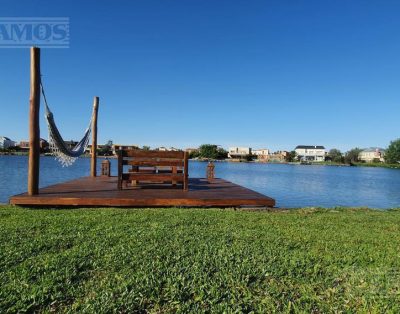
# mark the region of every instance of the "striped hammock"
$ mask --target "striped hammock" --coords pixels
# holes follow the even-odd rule
[[[90,139],[90,135],[92,131],[92,124],[93,114],[90,120],[89,125],[86,130],[83,137],[72,149],[66,144],[61,135],[58,129],[54,120],[53,114],[49,108],[42,84],[41,85],[41,89],[45,104],[45,116],[48,128],[49,136],[49,147],[52,153],[59,162],[60,162],[63,167],[67,167],[72,165],[78,157],[82,155],[85,151],[88,146]]]

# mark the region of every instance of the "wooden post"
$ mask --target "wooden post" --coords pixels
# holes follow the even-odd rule
[[[177,168],[178,167],[174,166],[172,168],[172,174],[177,174],[178,173]],[[172,181],[172,186],[175,187],[177,182],[178,181]]]
[[[99,97],[94,97],[93,110],[92,131],[92,138],[91,159],[91,176],[96,178],[97,174],[97,121],[98,113]]]
[[[40,151],[40,129],[39,122],[40,100],[40,48],[32,47],[30,50],[31,63],[30,68],[30,102],[29,125],[29,148],[28,181],[28,195],[37,195],[39,191],[39,173]]]
[[[189,155],[188,152],[185,151],[184,154],[184,179],[183,188],[186,192],[188,189],[188,182],[189,178],[188,173],[188,159]]]
[[[118,153],[118,189],[121,190],[122,190],[123,172],[123,156],[124,158],[123,152],[122,150],[118,150],[117,155]]]

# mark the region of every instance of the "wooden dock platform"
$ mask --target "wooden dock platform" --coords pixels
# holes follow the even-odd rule
[[[101,206],[124,207],[161,207],[168,206],[209,207],[229,207],[256,206],[273,207],[275,204],[275,200],[259,193],[225,180],[221,179],[216,179],[210,184],[206,179],[190,178],[188,191],[184,191],[179,187],[162,187],[154,185],[128,189],[117,190],[117,177],[84,177],[78,179],[63,183],[50,186],[39,190],[39,195],[30,196],[26,193],[13,196],[10,199],[10,204],[26,206]]]

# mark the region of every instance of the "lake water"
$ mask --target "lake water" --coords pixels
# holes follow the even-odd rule
[[[382,209],[400,207],[400,170],[380,168],[358,167],[345,167],[298,165],[242,163],[216,162],[216,176],[244,186],[276,199],[278,207],[295,207],[318,206],[328,207],[341,206],[363,206]],[[26,156],[0,156],[0,203],[7,203],[10,196],[16,194],[25,192],[27,188],[27,164],[28,160]],[[89,175],[90,159],[86,158],[79,158],[74,165],[68,168],[62,168],[53,157],[41,157],[40,187]],[[190,177],[205,177],[207,162],[190,161],[189,173]],[[116,160],[111,159],[112,175],[116,175]],[[98,161],[99,168],[101,160]]]

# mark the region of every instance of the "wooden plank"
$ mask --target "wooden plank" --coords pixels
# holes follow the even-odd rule
[[[172,167],[172,174],[177,174],[178,172],[178,171],[177,167],[173,166],[175,167]],[[172,186],[176,186],[177,182],[178,181],[173,180],[172,182]]]
[[[273,207],[275,203],[271,201],[269,202],[257,200],[224,200],[200,199],[196,200],[190,199],[155,199],[151,200],[147,199],[137,199],[133,200],[129,198],[123,198],[119,199],[111,198],[105,198],[101,199],[95,198],[74,198],[62,199],[42,198],[38,198],[29,200],[16,198],[10,203],[14,205],[23,205],[30,206],[34,205],[53,206],[101,206],[124,207],[154,207],[177,206],[200,207],[228,207],[251,206],[258,206]]]
[[[183,167],[184,165],[184,161],[180,160],[167,160],[165,159],[161,160],[154,158],[150,159],[140,160],[123,160],[123,165],[140,166],[174,166]]]
[[[188,189],[188,159],[189,155],[188,152],[185,152],[184,155],[184,184],[183,188],[186,192]]]
[[[139,181],[153,181],[157,182],[168,181],[181,181],[185,180],[183,174],[163,173],[159,174],[147,173],[143,173],[137,172],[139,173],[126,173],[122,174],[122,176],[123,180],[127,180],[130,181],[134,180]]]
[[[141,169],[141,170],[134,172],[136,171],[130,172],[130,173],[145,174],[157,174],[155,170],[147,169]],[[128,173],[125,175],[129,175],[130,174]]]
[[[161,168],[157,167],[157,173],[173,173],[172,170],[172,168]],[[181,169],[177,168],[176,173],[183,173],[183,169]]]
[[[27,193],[14,196],[10,199],[10,203],[16,205],[26,205],[31,206],[35,205],[50,206],[118,206],[140,207],[163,206],[190,206],[194,207],[203,206],[225,207],[248,206],[265,206],[270,207],[276,205],[273,199],[256,192],[227,181],[220,179],[215,179],[211,185],[206,179],[190,179],[190,190],[186,191],[179,188],[164,188],[157,188],[157,184],[151,184],[146,188],[117,190],[117,177],[86,177],[55,185],[40,189],[40,195],[29,196]]]
[[[150,182],[171,182],[173,187],[176,186],[176,182],[183,182],[182,188],[188,187],[184,182],[187,181],[187,172],[185,177],[182,173],[185,163],[185,155],[187,159],[187,153],[180,151],[179,152],[173,151],[153,151],[131,150],[121,150],[118,156],[119,162],[122,166],[118,168],[118,174],[119,180],[118,187],[122,188],[123,182],[131,181],[131,185],[136,185],[139,181]],[[137,169],[137,171],[131,171],[127,174],[123,172],[123,166],[125,165],[132,166],[132,169]],[[143,173],[150,171],[145,170],[141,170],[145,167],[154,167],[156,170],[149,173]],[[186,172],[188,171],[186,167]]]
[[[150,150],[146,151],[142,150],[122,150],[123,157],[127,157],[148,158],[168,158],[183,159],[184,157],[184,152],[180,151],[158,151]]]
[[[118,151],[118,189],[121,190],[122,190],[122,183],[123,165],[123,156],[122,151]]]

